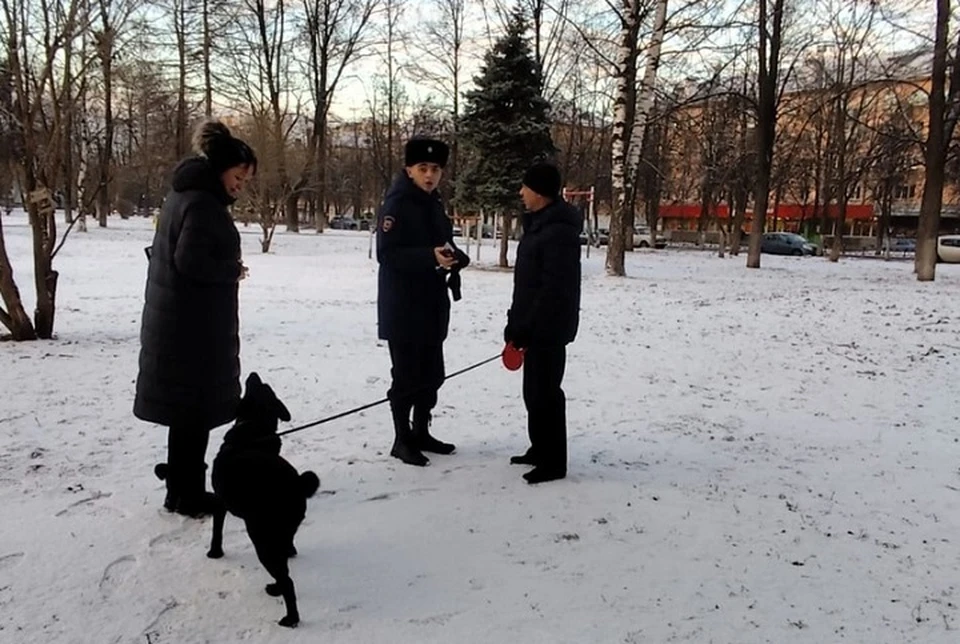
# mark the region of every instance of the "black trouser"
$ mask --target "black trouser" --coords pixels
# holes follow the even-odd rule
[[[170,426],[168,433],[167,458],[168,469],[167,490],[177,496],[190,497],[202,494],[205,490],[205,472],[206,468],[205,457],[209,439],[209,429],[190,425]]]
[[[430,413],[437,403],[439,389],[443,383],[445,376],[445,370],[442,344],[421,344],[392,341],[388,343],[392,365],[391,371],[392,383],[387,395],[390,401],[398,431],[402,430],[405,418],[409,424],[410,409],[414,409],[414,424],[415,430],[419,425],[425,432]]]
[[[523,396],[528,415],[528,431],[532,453],[538,465],[565,472],[567,463],[565,395],[561,387],[565,369],[566,346],[531,346],[525,350],[523,372]]]

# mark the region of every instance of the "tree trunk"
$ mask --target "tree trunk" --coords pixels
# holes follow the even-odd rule
[[[757,131],[757,175],[755,187],[754,208],[747,262],[747,268],[759,268],[761,263],[761,242],[765,224],[769,195],[776,129],[777,113],[777,99],[784,0],[774,0],[773,13],[773,29],[768,32],[767,0],[759,0],[759,71],[758,75],[759,93]]]
[[[114,129],[112,85],[113,85],[112,65],[113,57],[113,28],[104,24],[101,47],[101,58],[104,87],[104,142],[101,152],[99,175],[98,208],[98,222],[100,227],[107,227],[107,219],[111,209],[111,168],[113,161],[113,151]],[[107,20],[105,12],[102,20]]]
[[[501,234],[502,234],[498,264],[499,268],[509,268],[508,254],[512,225],[512,216],[504,212],[501,216]]]
[[[177,160],[185,156],[189,148],[189,142],[187,107],[187,79],[186,6],[187,0],[177,0],[174,6],[174,18],[178,57],[178,86],[176,124],[176,133],[177,137],[175,149]]]
[[[27,209],[32,231],[35,286],[37,301],[34,317],[34,326],[37,336],[42,339],[51,339],[53,334],[55,310],[55,302],[58,273],[52,269],[52,253],[56,237],[56,224],[55,211],[48,190],[42,188],[29,192]],[[28,177],[27,185],[37,185],[36,178]],[[32,174],[32,170],[28,170],[28,174]]]
[[[845,225],[845,214],[848,201],[846,195],[845,187],[838,202],[837,225],[834,234],[829,257],[830,262],[838,262],[842,253],[843,241]]]
[[[317,180],[317,184],[315,188],[317,207],[315,224],[317,233],[324,232],[327,222],[327,166],[328,154],[325,122],[327,117],[324,117],[324,123],[318,135],[317,160],[316,172]]]
[[[211,11],[210,4],[211,0],[203,0],[202,5],[202,18],[203,40],[202,55],[204,86],[204,114],[208,119],[212,117],[212,85],[211,62],[212,36],[210,22],[210,15]]]
[[[937,17],[933,64],[929,102],[929,124],[925,152],[926,165],[924,187],[918,224],[915,266],[918,281],[933,281],[935,277],[937,256],[937,238],[939,230],[945,175],[945,166],[948,138],[946,134],[946,98],[945,93],[947,62],[947,43],[950,13],[950,0],[937,0]],[[956,83],[951,83],[950,93],[952,98],[957,91]],[[955,67],[951,80],[957,80],[957,71]]]
[[[3,300],[4,308],[0,308],[0,323],[10,331],[11,339],[17,341],[36,340],[37,335],[29,317],[24,308],[20,294],[14,279],[12,266],[5,245],[2,217],[0,219],[0,294]]]
[[[742,232],[748,201],[748,194],[744,191],[738,190],[733,195],[730,201],[731,217],[731,229],[729,250],[730,256],[739,256],[742,239]]]
[[[621,32],[620,59],[615,105],[614,132],[612,140],[612,180],[615,202],[611,216],[606,263],[607,274],[615,276],[625,276],[625,250],[628,223],[631,219],[627,209],[633,207],[633,189],[641,155],[644,132],[654,103],[657,75],[666,28],[668,0],[657,0],[654,28],[646,53],[644,75],[638,92],[635,85],[640,17],[639,0],[626,0]]]

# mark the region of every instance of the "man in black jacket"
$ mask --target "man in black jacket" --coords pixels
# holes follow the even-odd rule
[[[452,226],[436,189],[449,155],[448,145],[435,139],[413,138],[405,145],[405,167],[387,192],[379,214],[377,231],[378,285],[378,336],[389,343],[392,383],[388,392],[396,437],[390,454],[407,464],[423,466],[429,462],[422,452],[451,454],[456,446],[436,440],[429,432],[431,413],[437,402],[437,393],[445,378],[443,344],[448,331],[450,313],[449,288],[456,301],[460,299],[460,270],[470,262],[468,256],[457,248],[452,239]]]
[[[523,395],[528,414],[528,432],[531,445],[525,454],[511,458],[512,463],[536,466],[523,477],[531,484],[565,478],[567,465],[565,396],[561,386],[565,368],[566,346],[575,339],[579,324],[580,290],[581,275],[579,235],[582,228],[582,217],[560,197],[561,177],[555,166],[542,163],[533,166],[525,173],[520,193],[526,212],[522,218],[523,234],[518,249],[514,272],[514,291],[504,335],[505,341],[525,350],[523,380]]]

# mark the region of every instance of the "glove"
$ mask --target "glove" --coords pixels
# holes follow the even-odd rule
[[[455,248],[454,253],[454,258],[457,262],[457,268],[462,269],[466,267],[470,264],[470,259],[468,255],[459,248]]]
[[[513,322],[509,322],[504,329],[504,342],[514,344],[512,345],[518,349],[523,349],[529,347],[530,337],[529,331],[522,327],[516,327]]]
[[[459,268],[455,268],[450,271],[447,281],[447,285],[451,292],[454,303],[462,298],[461,289],[461,278]]]

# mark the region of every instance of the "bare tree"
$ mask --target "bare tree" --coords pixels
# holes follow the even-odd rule
[[[290,177],[300,171],[296,157],[289,154],[291,139],[296,133],[299,122],[299,104],[291,104],[296,97],[290,85],[292,61],[294,57],[292,27],[288,12],[289,6],[282,0],[268,4],[265,0],[245,0],[243,14],[237,17],[235,38],[237,50],[231,59],[238,82],[225,91],[240,93],[238,97],[246,104],[249,115],[245,135],[253,141],[261,162],[258,168],[258,195],[263,204],[258,210],[272,226],[293,190]],[[263,242],[263,252],[269,251],[272,235],[265,232]]]
[[[16,340],[49,339],[53,334],[58,273],[52,268],[57,249],[57,230],[52,194],[60,168],[62,118],[52,106],[57,103],[58,89],[56,74],[62,71],[57,64],[65,43],[74,39],[85,26],[81,24],[82,0],[64,0],[52,6],[38,7],[24,0],[0,0],[3,20],[0,24],[0,40],[6,45],[7,67],[15,98],[12,102],[11,117],[19,134],[19,147],[22,152],[18,181],[24,190],[33,239],[34,279],[36,294],[36,308],[32,324],[24,311],[0,229],[0,284],[5,308],[0,308],[0,321]]]
[[[767,0],[758,0],[759,12],[758,23],[758,92],[756,129],[757,171],[754,193],[754,214],[752,223],[747,262],[747,268],[760,268],[761,242],[767,211],[777,124],[777,111],[780,95],[781,53],[783,45],[784,0]]]
[[[645,66],[638,90],[637,83],[637,64],[641,49],[639,42],[640,31],[645,14],[651,8],[642,0],[622,0],[620,18],[621,24],[620,51],[618,59],[617,80],[612,140],[612,184],[615,202],[610,221],[610,236],[605,267],[609,275],[625,276],[625,250],[628,240],[628,227],[632,228],[633,206],[634,202],[633,185],[638,169],[644,132],[654,100],[662,47],[667,25],[668,0],[656,0],[651,36],[645,48]]]
[[[415,81],[438,91],[450,109],[452,128],[450,133],[451,151],[447,173],[452,192],[450,201],[457,207],[456,187],[459,152],[458,136],[459,132],[460,100],[462,94],[466,13],[466,0],[433,0],[428,12],[433,18],[420,23],[412,41],[416,54],[409,73]]]
[[[305,35],[309,51],[306,69],[313,103],[313,112],[307,142],[307,156],[305,165],[290,195],[287,206],[287,229],[293,231],[299,230],[299,197],[306,192],[311,192],[317,232],[322,232],[326,221],[325,206],[326,199],[327,135],[330,106],[338,86],[348,65],[361,54],[366,44],[365,35],[379,0],[303,0],[306,22]]]
[[[960,113],[960,64],[955,63],[960,59],[960,34],[956,35],[956,43],[951,49],[949,27],[951,15],[951,0],[937,0],[935,36],[928,108],[928,131],[924,148],[925,164],[925,177],[918,225],[915,264],[918,281],[933,281],[935,277],[937,256],[937,238],[939,230],[947,157]],[[951,56],[953,63],[948,73],[948,60]]]

